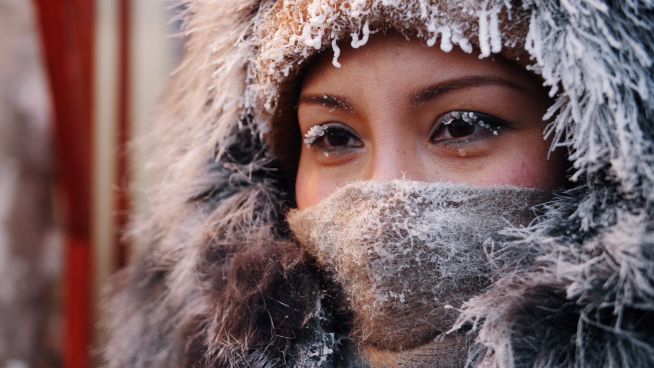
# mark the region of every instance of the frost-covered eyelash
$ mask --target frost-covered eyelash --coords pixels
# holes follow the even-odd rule
[[[303,143],[308,147],[315,143],[320,137],[324,136],[329,128],[329,125],[314,125],[305,133]]]
[[[468,112],[454,111],[449,114],[442,124],[446,126],[450,124],[459,119],[471,125],[476,123],[481,127],[486,129],[490,131],[493,135],[497,136],[503,127],[499,125],[495,124],[491,124],[482,119],[491,120],[498,120],[487,115],[474,112]]]
[[[481,127],[491,131],[493,135],[498,135],[502,128],[502,126],[495,124],[490,124],[482,119],[498,120],[487,115],[474,112],[463,111],[455,111],[450,113],[442,123],[445,126],[449,125],[455,121],[460,119],[471,125],[476,123]],[[323,137],[332,126],[331,124],[313,125],[304,135],[303,143],[308,147],[314,144],[319,138]]]

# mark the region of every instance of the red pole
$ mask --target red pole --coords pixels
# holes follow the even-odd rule
[[[119,79],[117,100],[118,104],[118,118],[117,181],[118,192],[116,196],[116,207],[117,211],[116,222],[116,255],[115,264],[116,268],[121,268],[127,263],[128,253],[128,246],[123,236],[129,219],[130,205],[129,186],[129,176],[128,143],[131,123],[130,119],[131,109],[131,43],[132,23],[131,0],[119,0],[118,4],[119,26],[119,46],[118,75]]]
[[[85,368],[89,366],[89,355],[91,316],[91,277],[90,268],[92,212],[92,181],[93,101],[94,39],[95,7],[94,0],[34,0],[40,27],[43,53],[48,75],[53,105],[54,136],[57,168],[58,190],[61,200],[66,243],[65,256],[65,348],[64,365],[70,368]]]

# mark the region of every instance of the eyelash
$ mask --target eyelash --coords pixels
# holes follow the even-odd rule
[[[474,134],[479,135],[477,128],[486,129],[489,135],[496,136],[500,134],[506,129],[510,128],[509,123],[493,116],[481,113],[470,111],[452,111],[440,117],[436,122],[429,135],[430,142],[437,144],[443,143],[462,144],[471,143],[484,137],[469,137]],[[340,138],[347,137],[355,140],[360,143],[361,141],[353,131],[340,123],[335,122],[331,122],[312,126],[304,135],[303,143],[309,148],[317,146],[321,144],[325,145],[325,142],[328,137],[336,137],[341,134]],[[461,137],[453,137],[435,140],[434,136],[455,126],[453,124],[464,125],[458,128],[472,128],[473,131]],[[321,147],[325,152],[330,151],[338,151],[352,147],[345,145],[331,148]]]
[[[477,128],[485,129],[489,135],[496,136],[500,135],[503,131],[510,128],[510,124],[507,122],[493,116],[481,113],[470,111],[452,111],[439,118],[436,122],[430,133],[429,138],[430,142],[435,144],[442,143],[470,143],[485,137],[470,137],[474,134],[479,135]],[[453,137],[437,139],[434,138],[435,135],[444,133],[444,129],[457,128],[456,123],[459,128],[471,128],[474,130],[461,137]]]
[[[361,142],[357,135],[348,128],[340,123],[333,122],[312,126],[304,136],[303,143],[308,147],[313,147],[324,143],[329,136],[334,137],[341,133],[343,137],[347,136],[351,139],[355,139],[356,141]],[[342,147],[337,149],[331,149],[332,151],[342,149]],[[327,151],[328,149],[322,148]]]

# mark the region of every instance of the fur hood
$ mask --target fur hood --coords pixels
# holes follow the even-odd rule
[[[229,0],[213,1],[187,0],[187,54],[172,83],[150,143],[152,163],[160,179],[151,196],[151,207],[134,220],[132,235],[139,248],[130,268],[118,275],[107,306],[108,344],[102,349],[109,367],[317,367],[348,366],[341,359],[347,336],[347,314],[333,306],[340,293],[313,262],[291,240],[284,216],[293,195],[266,140],[286,105],[283,92],[301,65],[323,49],[334,53],[334,65],[338,64],[339,45],[349,41],[353,47],[364,47],[371,33],[383,26],[413,35],[448,52],[454,46],[484,57],[500,52],[517,58],[542,77],[555,101],[545,118],[554,117],[544,132],[569,150],[574,187],[542,206],[540,216],[529,227],[506,229],[516,246],[531,248],[538,256],[537,263],[497,275],[495,284],[465,304],[456,327],[471,325],[475,344],[467,359],[470,366],[511,367],[654,367],[654,179],[654,2],[647,0],[476,1],[324,0]]]

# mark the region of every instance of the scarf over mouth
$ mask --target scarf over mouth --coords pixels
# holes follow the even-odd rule
[[[509,240],[500,230],[512,226],[527,225],[535,216],[533,206],[550,198],[547,193],[536,190],[511,187],[482,188],[456,184],[430,183],[396,180],[388,182],[359,182],[342,188],[315,206],[307,209],[290,211],[287,220],[298,241],[343,289],[354,318],[353,336],[357,344],[381,351],[409,351],[444,337],[457,318],[460,304],[479,293],[492,282],[492,271],[521,260],[528,262],[528,255],[503,243]]]

